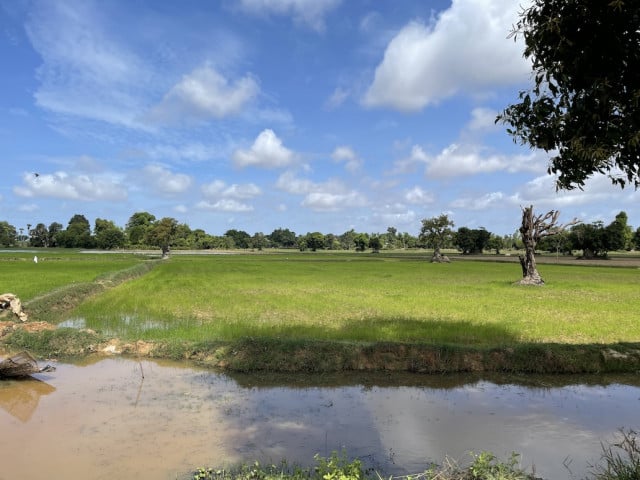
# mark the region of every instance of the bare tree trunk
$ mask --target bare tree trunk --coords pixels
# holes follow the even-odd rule
[[[519,283],[523,285],[542,285],[545,283],[537,270],[535,258],[535,250],[537,242],[539,239],[538,231],[541,224],[540,218],[534,218],[533,211],[533,206],[523,208],[522,223],[520,230],[525,251],[524,256],[519,255],[523,276]]]
[[[438,246],[434,250],[433,257],[432,255],[431,263],[450,263],[450,259],[445,255],[442,255]]]
[[[523,277],[518,283],[522,285],[544,285],[544,282],[537,270],[535,258],[535,251],[538,241],[543,237],[555,235],[564,230],[566,226],[578,223],[575,219],[567,224],[563,225],[557,225],[558,216],[560,212],[552,210],[543,215],[534,216],[533,211],[533,205],[522,209],[522,223],[520,230],[525,250],[524,256],[519,256]]]

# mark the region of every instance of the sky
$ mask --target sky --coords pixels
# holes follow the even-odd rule
[[[556,192],[554,177],[547,174],[549,154],[515,143],[495,117],[532,84],[529,62],[522,56],[523,43],[508,36],[524,3],[511,0],[130,0],[0,0],[0,166],[0,219],[20,228],[39,223],[66,225],[75,214],[85,215],[93,227],[96,218],[111,220],[123,228],[134,212],[149,212],[157,218],[170,217],[216,236],[232,229],[268,233],[283,227],[300,234],[316,231],[339,234],[349,230],[382,234],[389,227],[417,236],[423,219],[446,213],[457,227],[483,228],[500,235],[513,233],[520,225],[522,207],[533,205],[535,211],[561,210],[560,221],[611,222],[619,211],[625,210],[634,229],[640,226],[639,191],[614,187],[606,176],[591,177],[583,191]]]

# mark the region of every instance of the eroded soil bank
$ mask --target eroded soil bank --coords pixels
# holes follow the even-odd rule
[[[477,348],[470,346],[388,343],[349,343],[276,339],[249,339],[232,342],[175,342],[169,343],[137,341],[129,342],[114,338],[107,338],[91,330],[60,328],[45,322],[0,322],[0,351],[5,353],[26,350],[42,358],[70,358],[89,355],[106,356],[121,355],[139,358],[156,358],[189,360],[197,364],[225,371],[249,372],[254,371],[289,372],[396,371],[423,373],[496,372],[548,373],[629,373],[640,372],[640,344],[630,343],[609,345],[521,344],[495,348]]]

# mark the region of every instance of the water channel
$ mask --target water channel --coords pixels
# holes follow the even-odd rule
[[[640,380],[639,376],[540,377],[493,377],[402,375],[316,376],[227,376],[184,364],[112,358],[87,360],[84,364],[57,364],[56,372],[36,375],[37,379],[0,381],[0,480],[57,478],[66,480],[132,478],[140,480],[187,479],[191,469],[201,466],[229,467],[240,462],[279,462],[284,458],[300,465],[310,466],[316,453],[325,456],[341,449],[390,475],[422,472],[430,462],[441,462],[447,455],[464,463],[471,452],[489,450],[506,459],[512,451],[520,453],[523,466],[535,465],[536,474],[547,479],[584,478],[590,465],[600,460],[601,443],[613,440],[621,427],[640,428]]]

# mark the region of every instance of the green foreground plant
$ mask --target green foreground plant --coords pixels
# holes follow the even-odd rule
[[[473,461],[468,467],[460,467],[457,462],[447,458],[443,466],[433,465],[421,473],[392,477],[386,477],[373,469],[365,469],[359,459],[349,460],[344,450],[340,453],[334,452],[327,458],[318,455],[314,457],[316,464],[313,468],[289,467],[285,461],[279,466],[274,465],[262,466],[259,462],[230,469],[200,468],[193,473],[192,480],[274,480],[278,479],[295,480],[536,480],[535,475],[526,472],[519,467],[519,455],[513,453],[508,461],[502,462],[489,452],[484,452],[477,455],[472,455]]]
[[[358,459],[349,460],[345,451],[339,453],[334,451],[328,458],[318,455],[314,456],[315,466],[310,468],[290,467],[285,460],[279,466],[273,465],[262,466],[259,462],[230,469],[218,469],[202,467],[193,472],[192,480],[541,480],[534,471],[526,472],[520,465],[520,456],[514,451],[507,460],[502,461],[489,451],[471,455],[472,460],[468,466],[462,466],[454,460],[447,457],[442,465],[431,465],[424,472],[399,476],[385,476],[376,470],[364,468],[362,462]],[[640,480],[640,444],[637,433],[633,430],[621,430],[621,439],[614,443],[602,446],[602,462],[594,467],[586,480]]]
[[[635,430],[620,430],[621,439],[611,444],[602,446],[603,451],[602,455],[601,462],[592,468],[592,476],[594,480],[640,480],[640,440]]]

